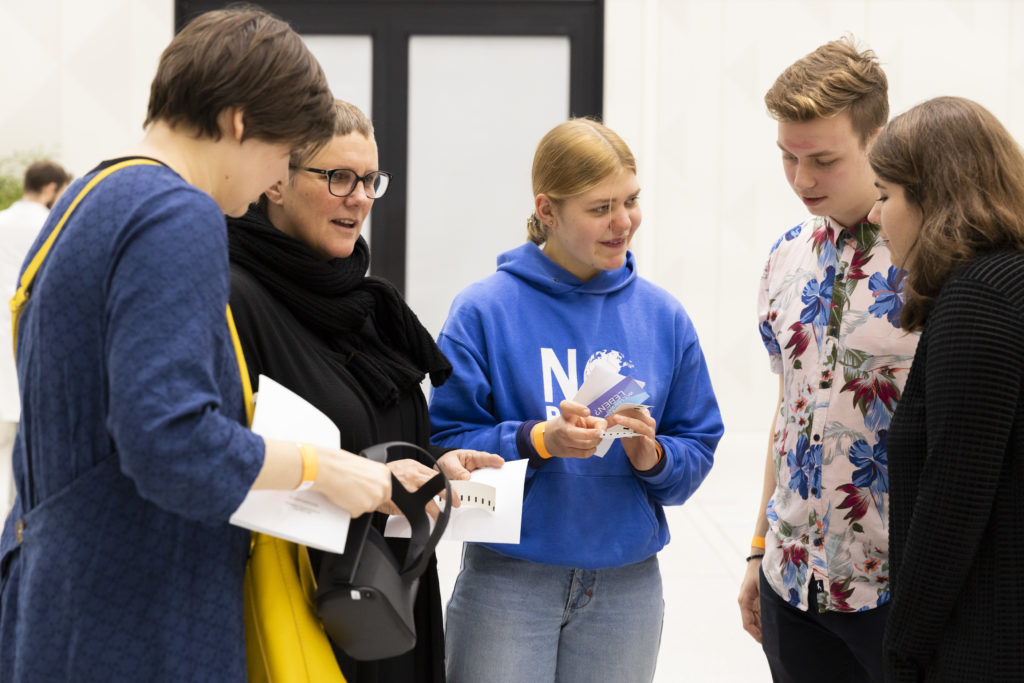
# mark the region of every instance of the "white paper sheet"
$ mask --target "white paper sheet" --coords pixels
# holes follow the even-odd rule
[[[442,540],[518,544],[520,539],[523,497],[527,460],[507,462],[500,468],[484,468],[471,472],[471,481],[493,486],[495,490],[494,511],[465,505],[453,509]],[[410,527],[405,516],[391,516],[386,524],[385,536],[406,537],[410,536]]]
[[[235,525],[330,552],[343,553],[351,516],[318,493],[311,491],[250,491],[239,507],[231,516],[230,522]],[[266,438],[307,443],[332,448],[338,448],[340,437],[338,429],[329,418],[306,401],[270,378],[261,374],[252,430]]]

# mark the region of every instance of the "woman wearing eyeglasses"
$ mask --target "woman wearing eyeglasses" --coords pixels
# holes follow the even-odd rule
[[[429,447],[429,419],[420,383],[427,373],[436,387],[451,375],[450,364],[392,284],[380,278],[366,276],[370,257],[367,243],[359,234],[375,200],[385,195],[391,176],[379,169],[372,124],[357,107],[338,100],[335,138],[315,153],[292,155],[289,178],[272,186],[244,217],[228,220],[232,280],[231,303],[253,385],[261,373],[293,390],[330,417],[340,429],[342,448],[356,452],[381,441],[402,440]],[[375,662],[357,662],[338,652],[343,673],[349,683],[444,681],[442,611],[435,563],[421,579],[415,609],[418,640],[416,647],[404,655]],[[462,450],[449,452],[431,447],[450,478],[468,478],[468,469],[503,464],[500,456]],[[388,463],[394,474],[412,491],[435,474],[430,468],[411,459]]]

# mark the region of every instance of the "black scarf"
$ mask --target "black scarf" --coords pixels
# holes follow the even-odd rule
[[[369,250],[364,238],[359,237],[350,257],[323,261],[304,243],[276,229],[254,204],[242,218],[228,218],[230,260],[245,268],[291,311],[301,323],[318,333],[376,403],[384,408],[394,405],[402,392],[417,388],[426,373],[430,374],[432,385],[441,386],[451,374],[452,367],[429,334],[392,284],[381,278],[365,276],[369,263]],[[369,320],[379,339],[379,343],[362,333]]]

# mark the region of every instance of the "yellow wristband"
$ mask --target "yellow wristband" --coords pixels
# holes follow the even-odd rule
[[[316,480],[318,472],[318,455],[314,447],[306,443],[298,442],[297,446],[299,449],[302,460],[302,478],[296,490],[306,490],[312,487]]]
[[[544,459],[550,459],[552,456],[547,450],[544,443],[544,433],[547,422],[540,422],[531,429],[531,440],[534,447],[540,457]]]
[[[754,536],[751,542],[751,546],[756,548],[765,549],[765,538],[762,536]]]

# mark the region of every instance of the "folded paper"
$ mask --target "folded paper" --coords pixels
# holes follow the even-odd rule
[[[523,497],[527,460],[507,461],[501,468],[485,468],[473,471],[470,480],[452,481],[453,494],[487,495],[487,489],[492,490],[493,509],[477,503],[468,504],[463,497],[460,507],[454,507],[442,540],[517,544],[520,539]],[[391,516],[388,520],[385,531],[385,536],[409,537],[409,524],[404,516]]]
[[[230,518],[230,523],[248,529],[330,552],[343,553],[351,516],[347,512],[331,503],[321,494],[310,490],[302,491],[258,490],[250,492]],[[340,441],[340,433],[332,421],[325,415],[299,396],[268,377],[260,375],[252,430],[268,439],[307,443],[336,449]]]

